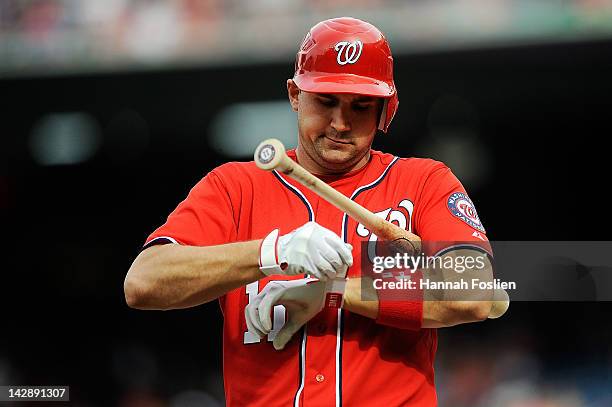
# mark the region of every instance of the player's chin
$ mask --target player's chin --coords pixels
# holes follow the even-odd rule
[[[329,138],[323,136],[318,139],[318,145],[320,152],[328,153],[329,154],[339,156],[346,155],[350,155],[354,153],[355,146],[352,142],[346,141],[339,142]]]
[[[343,164],[351,161],[354,159],[355,153],[351,145],[346,145],[344,146],[335,146],[332,148],[322,146],[320,150],[320,155],[326,162],[336,164]]]

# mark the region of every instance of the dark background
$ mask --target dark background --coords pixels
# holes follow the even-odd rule
[[[285,79],[293,75],[291,61],[283,64],[83,76],[0,79],[0,223],[2,229],[0,361],[0,384],[69,384],[74,405],[180,405],[191,396],[221,400],[221,316],[216,302],[181,311],[151,312],[131,310],[125,304],[122,287],[124,276],[147,235],[156,228],[202,176],[228,158],[212,152],[206,137],[210,121],[221,108],[233,102],[284,99]],[[477,112],[478,143],[488,155],[486,181],[467,187],[492,240],[609,240],[607,140],[612,134],[610,111],[612,94],[612,42],[594,42],[399,56],[394,60],[401,105],[388,135],[377,137],[375,148],[409,157],[432,136],[430,109],[441,96],[453,95],[470,102]],[[483,402],[482,390],[526,376],[539,392],[576,388],[584,405],[602,406],[611,403],[612,340],[611,303],[514,303],[503,319],[440,330],[438,385],[446,406],[477,405]],[[30,157],[28,142],[33,126],[45,113],[87,111],[99,122],[103,137],[101,149],[89,162],[70,166],[40,166]],[[451,113],[438,120],[460,127],[462,118]],[[136,112],[145,121],[134,121],[124,112]],[[144,140],[145,148],[130,150],[133,143]]]

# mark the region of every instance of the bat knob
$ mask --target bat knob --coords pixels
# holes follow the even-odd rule
[[[285,154],[285,147],[280,140],[272,138],[262,141],[255,150],[254,159],[257,166],[261,169],[270,171],[278,167],[282,161]]]

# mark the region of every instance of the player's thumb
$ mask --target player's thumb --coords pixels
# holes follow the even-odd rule
[[[289,319],[275,337],[273,341],[273,345],[276,350],[282,350],[292,337],[301,327],[304,323],[297,323],[293,320]]]

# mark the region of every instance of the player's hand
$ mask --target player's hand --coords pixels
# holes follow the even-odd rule
[[[292,275],[308,274],[319,279],[324,280],[336,278],[336,276],[343,277],[349,267],[353,264],[352,252],[352,246],[344,242],[338,235],[314,222],[309,222],[285,235],[278,237],[278,229],[269,234],[264,240],[260,252],[260,268],[265,275],[277,274]]]
[[[245,308],[245,314],[248,330],[262,337],[268,335],[272,329],[271,311],[275,305],[284,305],[286,309],[287,320],[273,340],[273,345],[276,350],[281,350],[296,332],[308,321],[321,311],[324,305],[326,283],[316,279],[309,278],[289,281],[271,281],[264,288]]]

